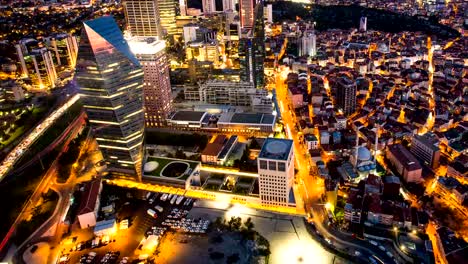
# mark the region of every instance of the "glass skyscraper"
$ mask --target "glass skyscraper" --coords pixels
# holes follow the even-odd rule
[[[108,16],[84,22],[79,46],[76,69],[76,77],[77,83],[80,88],[80,97],[99,146],[103,154],[109,172],[116,176],[141,177],[141,166],[144,129],[143,96],[143,73],[140,64],[130,50],[118,26],[112,17]]]

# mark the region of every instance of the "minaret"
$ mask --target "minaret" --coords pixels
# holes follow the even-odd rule
[[[376,132],[374,147],[374,162],[376,162],[376,158],[378,149],[378,145],[379,131],[380,126],[381,125],[377,124],[375,134]]]
[[[356,131],[356,139],[355,154],[354,164],[353,164],[355,168],[357,166],[358,160],[358,156],[359,142],[359,138],[358,131]]]

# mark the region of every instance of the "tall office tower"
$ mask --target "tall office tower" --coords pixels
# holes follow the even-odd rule
[[[166,119],[172,110],[170,77],[169,68],[169,63],[167,55],[165,52],[165,41],[149,38],[135,37],[128,40],[129,47],[141,64],[144,74],[144,81],[143,88],[145,117],[146,127],[159,127],[164,125]]]
[[[202,0],[203,13],[206,14],[208,14],[216,12],[216,9],[215,0]]]
[[[55,60],[58,66],[66,66],[74,68],[76,62],[76,58],[78,46],[77,41],[75,36],[72,36],[65,33],[59,33],[49,37],[44,38],[46,45],[52,52],[55,58]]]
[[[76,70],[76,78],[80,91],[80,97],[96,137],[97,142],[107,164],[108,169],[113,175],[141,179],[142,148],[144,132],[143,95],[143,72],[137,58],[133,55],[118,26],[112,17],[106,16],[100,18],[84,22],[84,27],[82,31],[79,47]]]
[[[173,0],[157,0],[157,3],[159,11],[161,27],[162,27],[164,33],[172,36],[177,33],[176,20],[176,2]]]
[[[273,23],[273,17],[272,13],[273,11],[272,4],[268,4],[267,4],[265,9],[264,7],[264,15],[265,21],[269,23]]]
[[[179,4],[180,16],[187,16],[187,5],[186,0],[179,0]]]
[[[251,36],[245,35],[241,33],[241,37],[239,40],[238,52],[240,67],[240,79],[241,81],[254,83],[254,70],[253,66],[254,62],[253,57],[253,40]]]
[[[255,7],[254,18],[253,39],[254,47],[253,45],[254,59],[254,83],[257,88],[264,88],[265,81],[264,78],[264,71],[265,49],[265,38],[264,15],[264,10],[263,1],[259,1]]]
[[[159,9],[157,0],[125,0],[123,3],[125,15],[127,26],[132,36],[146,36],[157,37],[162,38],[163,35],[162,32]]]
[[[343,112],[346,117],[354,113],[356,109],[356,93],[357,87],[356,82],[346,77],[340,77],[337,82],[337,93],[336,97],[337,105]]]
[[[234,11],[236,10],[235,5],[235,0],[224,0],[222,1],[223,9],[224,12],[229,10]]]
[[[289,206],[294,197],[292,189],[294,178],[294,159],[293,142],[292,140],[273,138],[267,138],[264,143],[258,157],[259,191],[262,203],[272,205]]]
[[[241,28],[252,28],[254,24],[254,18],[255,0],[239,0],[239,14],[240,18]]]
[[[305,31],[301,40],[299,54],[301,56],[315,56],[316,54],[316,36],[314,32],[315,31]]]
[[[365,32],[367,29],[367,17],[361,17],[360,20],[360,25],[359,30]]]

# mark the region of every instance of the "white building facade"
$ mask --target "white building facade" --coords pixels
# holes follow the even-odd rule
[[[292,187],[294,179],[294,161],[293,142],[292,140],[272,138],[267,138],[265,141],[257,160],[258,164],[259,182],[259,190],[261,202],[268,205],[287,206],[291,206]]]

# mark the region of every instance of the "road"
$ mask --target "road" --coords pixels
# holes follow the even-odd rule
[[[38,185],[26,204],[23,206],[22,210],[10,228],[7,234],[3,239],[0,245],[0,251],[2,251],[4,246],[6,245],[16,229],[18,224],[23,220],[29,218],[29,216],[36,206],[40,200],[43,193],[46,193],[48,189],[52,187],[53,182],[55,181],[56,175],[56,170],[57,158],[51,165],[49,169],[43,177],[41,181]],[[63,150],[79,132],[81,128],[84,123],[84,115],[81,115],[71,124],[67,128],[61,135],[62,140],[67,136],[69,136],[63,146]],[[58,144],[59,142],[55,143]]]
[[[0,181],[4,179],[4,178],[22,156],[29,147],[60,117],[71,106],[79,99],[79,95],[76,94],[60,107],[54,111],[44,120],[26,137],[10,152],[0,165]]]
[[[290,71],[286,69],[276,73],[276,91],[278,103],[279,104],[283,122],[285,129],[287,138],[294,140],[295,166],[297,170],[295,186],[301,197],[296,197],[297,205],[304,205],[305,210],[319,201],[324,191],[324,187],[323,180],[316,175],[312,176],[310,174],[310,170],[312,166],[311,160],[304,144],[302,144],[301,136],[295,128],[297,121],[296,117],[288,97],[288,90],[286,82],[288,72]],[[302,200],[302,204],[298,204],[300,200]]]
[[[324,212],[323,206],[318,205],[312,207],[311,210],[314,213],[312,218],[316,228],[324,237],[330,239],[334,247],[341,251],[352,251],[347,254],[355,255],[356,250],[368,257],[371,256],[376,256],[386,264],[395,263],[399,263],[380,250],[372,250],[372,245],[366,241],[351,237],[341,233],[340,232],[324,226],[324,222],[327,216]]]

